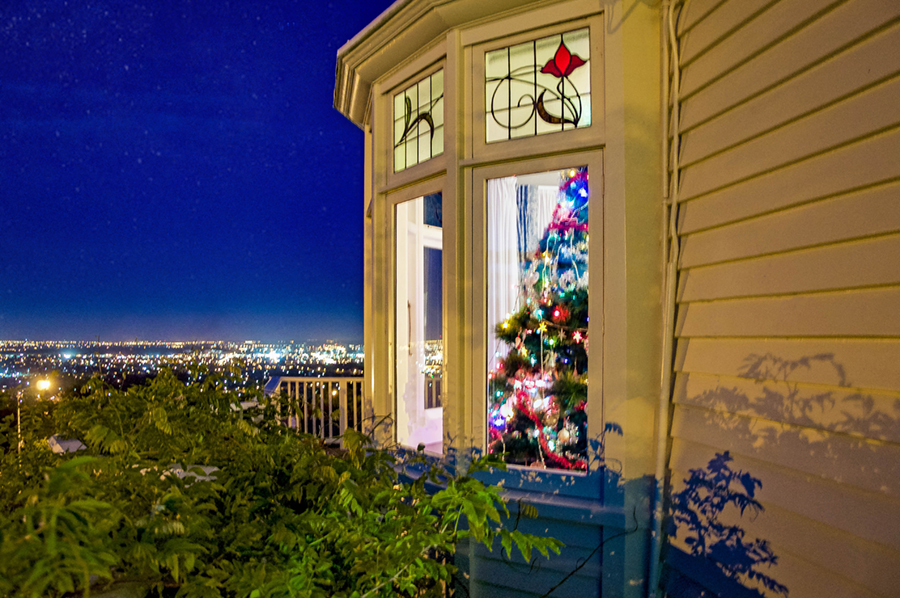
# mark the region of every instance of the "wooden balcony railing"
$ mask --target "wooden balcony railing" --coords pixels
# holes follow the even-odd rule
[[[427,409],[439,407],[442,407],[442,378],[440,375],[434,376],[425,375],[425,408]]]
[[[300,431],[318,436],[328,443],[339,443],[341,437],[348,428],[362,432],[364,412],[363,397],[363,377],[340,377],[326,378],[304,377],[280,377],[270,379],[266,386],[266,391],[275,394],[285,393],[288,398],[289,405],[287,413],[282,413],[282,419],[286,425]]]

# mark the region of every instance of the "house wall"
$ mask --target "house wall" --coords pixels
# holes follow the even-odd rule
[[[465,461],[468,449],[484,450],[486,439],[486,330],[484,234],[486,179],[587,164],[592,177],[590,413],[587,432],[593,444],[590,473],[547,472],[537,469],[518,470],[489,479],[506,484],[514,517],[519,497],[537,506],[540,517],[521,521],[518,528],[558,537],[567,546],[549,562],[538,556],[534,564],[502,558],[499,545],[490,552],[480,545],[462,545],[454,556],[466,576],[470,596],[541,596],[558,585],[552,596],[644,596],[647,592],[650,492],[655,461],[661,344],[660,264],[662,167],[660,111],[661,47],[659,7],[650,2],[627,5],[619,0],[506,0],[502,2],[410,0],[398,3],[339,53],[335,106],[366,130],[366,390],[371,423],[391,415],[394,407],[393,212],[396,203],[441,190],[444,195],[444,449],[446,455]],[[523,41],[551,28],[569,28],[573,22],[592,27],[592,127],[537,138],[484,145],[483,82],[479,75],[485,46],[507,44],[512,35]],[[445,142],[443,155],[395,174],[392,168],[392,96],[431,69],[444,68]],[[623,434],[606,436],[605,452],[610,471],[599,465],[604,424],[612,424]],[[388,443],[393,434],[383,425],[378,431]]]
[[[680,169],[678,232],[681,236],[669,470],[677,524],[663,557],[669,562],[663,577],[671,596],[694,596],[701,586],[735,596],[733,583],[774,596],[806,597],[897,596],[900,586],[900,101],[900,3],[895,0],[688,0],[681,10],[677,25],[681,75],[678,157]],[[725,501],[692,527],[677,515],[695,512],[705,492]],[[723,537],[712,529],[718,523],[735,532],[730,544],[707,562],[695,556]],[[771,580],[768,588],[738,571],[737,558]],[[708,547],[685,543],[699,534]],[[733,461],[714,459],[727,451]]]

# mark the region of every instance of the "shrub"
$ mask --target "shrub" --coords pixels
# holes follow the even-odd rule
[[[0,481],[0,594],[32,597],[95,593],[110,587],[143,587],[142,594],[194,597],[247,596],[256,598],[290,596],[352,597],[440,595],[456,571],[448,558],[458,541],[469,536],[491,548],[497,537],[509,557],[515,544],[528,561],[533,548],[545,555],[560,548],[558,541],[524,534],[502,525],[508,516],[499,488],[486,486],[472,476],[475,471],[503,464],[486,458],[474,460],[464,475],[454,475],[419,456],[412,459],[422,475],[406,476],[392,452],[374,449],[369,438],[351,430],[344,437],[345,452],[326,448],[318,439],[278,425],[279,401],[254,391],[225,392],[225,379],[212,374],[186,386],[167,370],[146,385],[118,391],[95,379],[60,401],[26,406],[21,413],[25,446],[18,455],[15,441],[5,443]],[[48,434],[81,440],[86,447],[75,454],[55,454],[46,447]],[[9,414],[0,425],[0,434],[15,439],[15,418]],[[255,407],[240,409],[240,401],[255,400]]]

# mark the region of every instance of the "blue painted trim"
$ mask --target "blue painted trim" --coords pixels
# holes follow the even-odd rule
[[[518,505],[517,501],[521,500],[537,507],[540,519],[554,519],[562,521],[599,526],[618,529],[624,529],[631,524],[631,514],[621,507],[614,507],[606,506],[600,501],[567,496],[544,492],[526,492],[515,490],[508,490],[503,492],[503,497],[509,500],[508,507],[512,516],[518,512]]]
[[[603,498],[603,483],[605,479],[605,470],[603,469],[587,473],[568,473],[563,471],[538,469],[511,466],[507,471],[478,472],[475,477],[487,484],[500,485],[510,491],[538,492],[602,502]]]

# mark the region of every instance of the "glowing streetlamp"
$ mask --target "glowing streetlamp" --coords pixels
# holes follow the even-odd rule
[[[17,408],[17,451],[18,455],[19,467],[21,470],[21,450],[22,446],[21,429],[21,412],[20,408],[21,404],[21,391],[19,391],[16,396]]]
[[[23,445],[21,430],[21,410],[22,392],[20,391],[17,396],[17,437],[18,441],[17,446],[17,452],[19,455],[19,466],[21,469],[21,449]],[[38,391],[38,398],[41,391],[45,391],[49,389],[51,385],[51,381],[48,379],[41,379],[36,382],[36,387]]]

